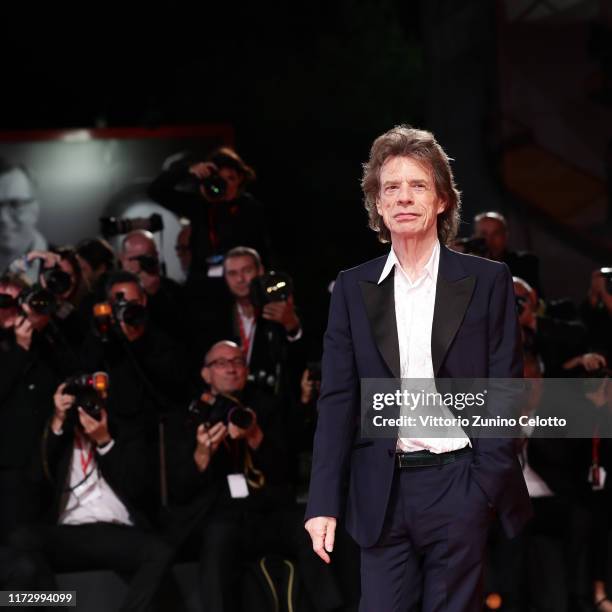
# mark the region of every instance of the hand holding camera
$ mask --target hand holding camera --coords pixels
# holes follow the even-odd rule
[[[78,408],[79,420],[84,432],[96,446],[101,447],[107,445],[112,439],[108,429],[107,414],[105,409],[101,408],[99,415],[99,419],[94,418],[87,413],[80,405]]]
[[[55,434],[59,434],[61,431],[66,418],[66,413],[73,405],[75,401],[75,396],[65,393],[65,390],[67,383],[62,383],[57,389],[53,397],[55,409],[51,424],[51,428]]]
[[[59,386],[54,395],[55,410],[51,425],[52,430],[56,433],[60,432],[65,421],[67,412],[72,406],[78,406],[80,422],[87,434],[92,431],[92,439],[97,443],[103,444],[107,433],[105,404],[108,394],[108,386],[109,382],[108,375],[104,372],[95,372],[97,373],[73,376]],[[102,427],[95,426],[91,421],[102,423]]]
[[[194,460],[199,471],[203,471],[208,467],[211,457],[218,449],[221,443],[226,437],[228,430],[227,426],[222,422],[218,422],[209,428],[203,423],[198,426],[196,433],[196,448],[194,454]]]
[[[249,425],[245,427],[241,427],[231,420],[228,422],[228,434],[230,438],[236,440],[244,438],[250,447],[255,450],[259,447],[263,439],[263,433],[257,422],[256,413],[250,408],[245,408],[251,415],[251,421]]]
[[[286,300],[271,302],[264,305],[262,312],[262,317],[265,319],[277,322],[283,326],[288,333],[299,328],[300,324],[300,321],[295,312],[293,296],[290,294]]]

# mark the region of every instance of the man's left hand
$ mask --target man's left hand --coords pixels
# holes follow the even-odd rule
[[[87,414],[80,406],[78,409],[79,419],[85,433],[97,446],[104,446],[109,443],[112,439],[108,430],[107,413],[103,408],[101,411],[101,417],[99,421]]]
[[[229,421],[228,428],[228,434],[231,439],[245,439],[251,448],[255,450],[258,448],[262,441],[264,436],[263,432],[257,422],[256,414],[252,409],[248,408],[246,409],[252,414],[252,422],[249,427],[245,429],[240,427]]]
[[[288,332],[296,331],[300,326],[300,321],[295,312],[293,296],[291,294],[286,301],[282,301],[272,302],[265,305],[262,312],[262,318],[273,321],[281,324],[285,329]]]

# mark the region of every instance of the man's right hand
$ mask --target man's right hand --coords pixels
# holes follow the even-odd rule
[[[328,553],[332,552],[334,547],[336,524],[336,517],[314,517],[305,522],[305,528],[308,532],[311,538],[313,545],[313,550],[325,563],[329,564],[331,560]]]
[[[217,450],[219,446],[227,434],[228,430],[224,423],[220,422],[207,430],[204,424],[199,425],[196,434],[196,448],[194,454],[194,460],[199,471],[202,472],[206,470],[212,456]]]
[[[14,330],[16,343],[25,351],[29,351],[31,345],[32,339],[33,327],[31,322],[27,316],[23,316],[23,317],[15,319]],[[28,308],[25,304],[24,309]]]
[[[66,383],[62,383],[57,389],[53,397],[54,401],[55,409],[51,424],[51,428],[55,434],[59,434],[62,430],[66,417],[67,411],[73,406],[75,399],[73,395],[64,394],[64,390],[66,386]]]
[[[218,170],[216,165],[211,162],[199,162],[189,167],[189,172],[201,180],[209,176]]]

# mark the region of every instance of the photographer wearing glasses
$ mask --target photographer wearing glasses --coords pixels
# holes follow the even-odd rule
[[[206,315],[207,319],[199,325],[203,345],[207,345],[222,338],[231,338],[240,346],[250,372],[250,379],[263,388],[279,397],[284,402],[294,401],[299,393],[299,382],[304,362],[304,342],[301,322],[296,312],[290,278],[284,275],[273,273],[266,275],[258,252],[248,247],[236,247],[227,253],[224,263],[224,278],[229,294],[229,300],[215,302],[212,306],[212,312]]]
[[[200,571],[201,598],[204,610],[233,611],[240,609],[242,566],[245,561],[272,552],[297,556],[306,588],[315,592],[314,601],[338,597],[325,568],[320,568],[301,529],[301,512],[295,511],[287,476],[287,447],[292,444],[283,430],[277,399],[247,381],[248,369],[241,349],[231,341],[220,341],[207,352],[201,374],[207,390],[190,406],[190,425],[185,427],[184,418],[178,421],[173,444],[169,446],[170,490],[173,501],[190,509],[182,512],[177,534],[178,540],[201,538]]]
[[[176,163],[154,180],[149,189],[149,197],[181,217],[188,219],[191,225],[190,243],[192,257],[187,283],[194,282],[199,285],[205,278],[219,278],[224,255],[233,247],[243,244],[257,249],[267,262],[270,255],[270,245],[263,207],[246,191],[247,186],[255,180],[255,171],[230,147],[223,147],[212,152],[206,159],[187,165],[181,162]]]

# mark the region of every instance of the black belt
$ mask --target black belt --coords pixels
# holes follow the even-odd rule
[[[445,465],[453,462],[462,456],[472,453],[472,449],[469,445],[460,449],[448,452],[436,454],[426,450],[422,451],[395,453],[395,463],[397,467],[401,469],[405,468],[428,467]]]

